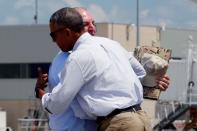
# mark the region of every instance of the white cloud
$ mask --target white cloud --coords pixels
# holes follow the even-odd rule
[[[44,1],[40,1],[38,5],[38,23],[44,24],[48,24],[49,19],[52,14],[59,9],[64,7],[67,6],[66,2],[63,0],[42,0]]]
[[[140,12],[140,17],[144,18],[148,17],[148,16],[150,13],[151,12],[147,9],[144,10]]]
[[[30,7],[35,6],[35,0],[17,0],[14,6],[15,9],[20,9],[25,7],[29,7],[30,5]]]
[[[13,16],[7,16],[3,22],[3,24],[10,25],[14,25],[19,24],[19,19],[17,17]]]
[[[171,8],[173,7],[169,8],[168,8],[161,6],[160,6],[157,11],[157,13],[158,17],[163,18],[174,18],[176,16],[174,10],[175,7]]]
[[[46,12],[44,11],[49,12],[47,11],[53,12],[63,7],[65,7],[65,2],[62,1],[48,0],[48,2],[44,2],[40,3],[43,5],[40,5],[39,9],[41,10],[39,11]]]
[[[64,0],[62,1],[66,2],[67,5],[71,7],[83,7],[83,5],[77,0]]]
[[[107,15],[103,9],[99,6],[94,4],[92,4],[88,7],[88,11],[90,11],[94,18],[96,22],[109,22],[109,19]]]
[[[80,6],[81,8],[82,4],[81,3],[75,0],[57,0],[59,1],[55,0],[47,0],[47,2],[40,2],[38,9],[39,9],[39,13],[40,19],[49,19],[44,17],[48,16],[46,17],[48,17],[54,12],[59,9],[67,6],[78,7]]]
[[[113,17],[117,17],[117,15],[119,12],[120,11],[117,6],[112,6],[112,8],[110,12],[111,16]]]
[[[94,17],[96,22],[106,22],[125,23],[135,21],[136,18],[135,9],[131,8],[127,9],[125,5],[119,5],[115,3],[110,4],[106,2],[106,6],[104,3],[100,3],[96,1],[80,0],[38,0],[38,23],[43,23],[48,24],[48,20],[51,14],[58,9],[64,7],[69,6],[73,7],[80,6],[87,8]],[[160,23],[166,23],[167,26],[174,26],[178,25],[185,26],[196,26],[197,20],[196,14],[197,8],[196,9],[197,4],[197,0],[168,0],[162,4],[159,4],[163,2],[155,2],[156,6],[151,5],[146,7],[140,11],[140,24],[146,24],[160,25]],[[10,10],[2,14],[0,18],[1,23],[10,24],[19,23],[19,24],[23,23],[27,24],[32,23],[33,19],[33,15],[35,14],[35,0],[0,0],[1,6],[1,12],[5,11],[8,7],[12,7],[8,9]]]
[[[174,26],[177,24],[175,22],[170,19],[164,18],[160,18],[146,17],[147,18],[140,19],[140,23],[143,25],[151,25],[164,26],[164,24],[167,28],[168,27],[173,25]]]
[[[126,9],[122,10],[122,7],[118,6],[120,5],[115,4],[111,5],[111,9],[107,9],[109,10],[106,12],[110,12],[105,14],[107,14],[108,21],[114,23],[123,23],[128,24],[126,23],[131,23],[131,20],[133,16],[133,12],[132,14],[131,11],[125,8]]]

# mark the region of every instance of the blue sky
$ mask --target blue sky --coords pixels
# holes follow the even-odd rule
[[[95,19],[96,22],[107,22],[132,24],[136,24],[136,0],[38,0],[38,24],[48,24],[48,21],[51,14],[58,9],[67,6],[75,7],[76,6],[81,6],[87,8],[91,13]],[[167,27],[190,28],[194,28],[197,29],[197,0],[139,0],[140,16],[140,24],[145,25],[164,25]],[[35,0],[0,0],[0,13],[1,11],[0,20],[0,25],[13,25],[30,24],[34,24],[34,20],[33,17],[35,13]]]

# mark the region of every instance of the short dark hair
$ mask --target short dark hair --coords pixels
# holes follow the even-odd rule
[[[62,27],[66,27],[73,31],[77,32],[81,32],[82,31],[84,26],[83,24],[83,20],[81,16],[76,10],[76,9],[68,7],[63,8],[58,10],[54,13],[52,15],[50,19],[50,23],[52,23],[52,22],[57,24],[58,26]]]

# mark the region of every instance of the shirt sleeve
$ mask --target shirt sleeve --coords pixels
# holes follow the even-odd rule
[[[136,58],[132,57],[131,56],[129,60],[134,71],[140,80],[146,75],[146,72],[143,67],[137,60]]]
[[[128,53],[127,53],[129,61],[131,65],[131,66],[136,74],[141,81],[142,79],[146,74],[146,71],[145,70],[141,64],[133,55],[134,54]]]
[[[66,62],[65,66],[61,75],[60,82],[52,91],[51,93],[46,93],[42,98],[42,104],[45,110],[52,114],[59,114],[65,111],[68,107],[76,95],[79,91],[82,86],[83,86],[84,82],[83,76],[80,67],[76,61],[75,60],[71,60],[67,62]]]

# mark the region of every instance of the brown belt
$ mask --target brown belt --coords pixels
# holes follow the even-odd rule
[[[141,110],[140,104],[136,104],[138,105],[131,106],[123,109],[116,109],[111,112],[111,113],[106,116],[98,116],[96,120],[97,123],[99,124],[104,120],[116,115],[124,112],[135,112],[139,110]]]

